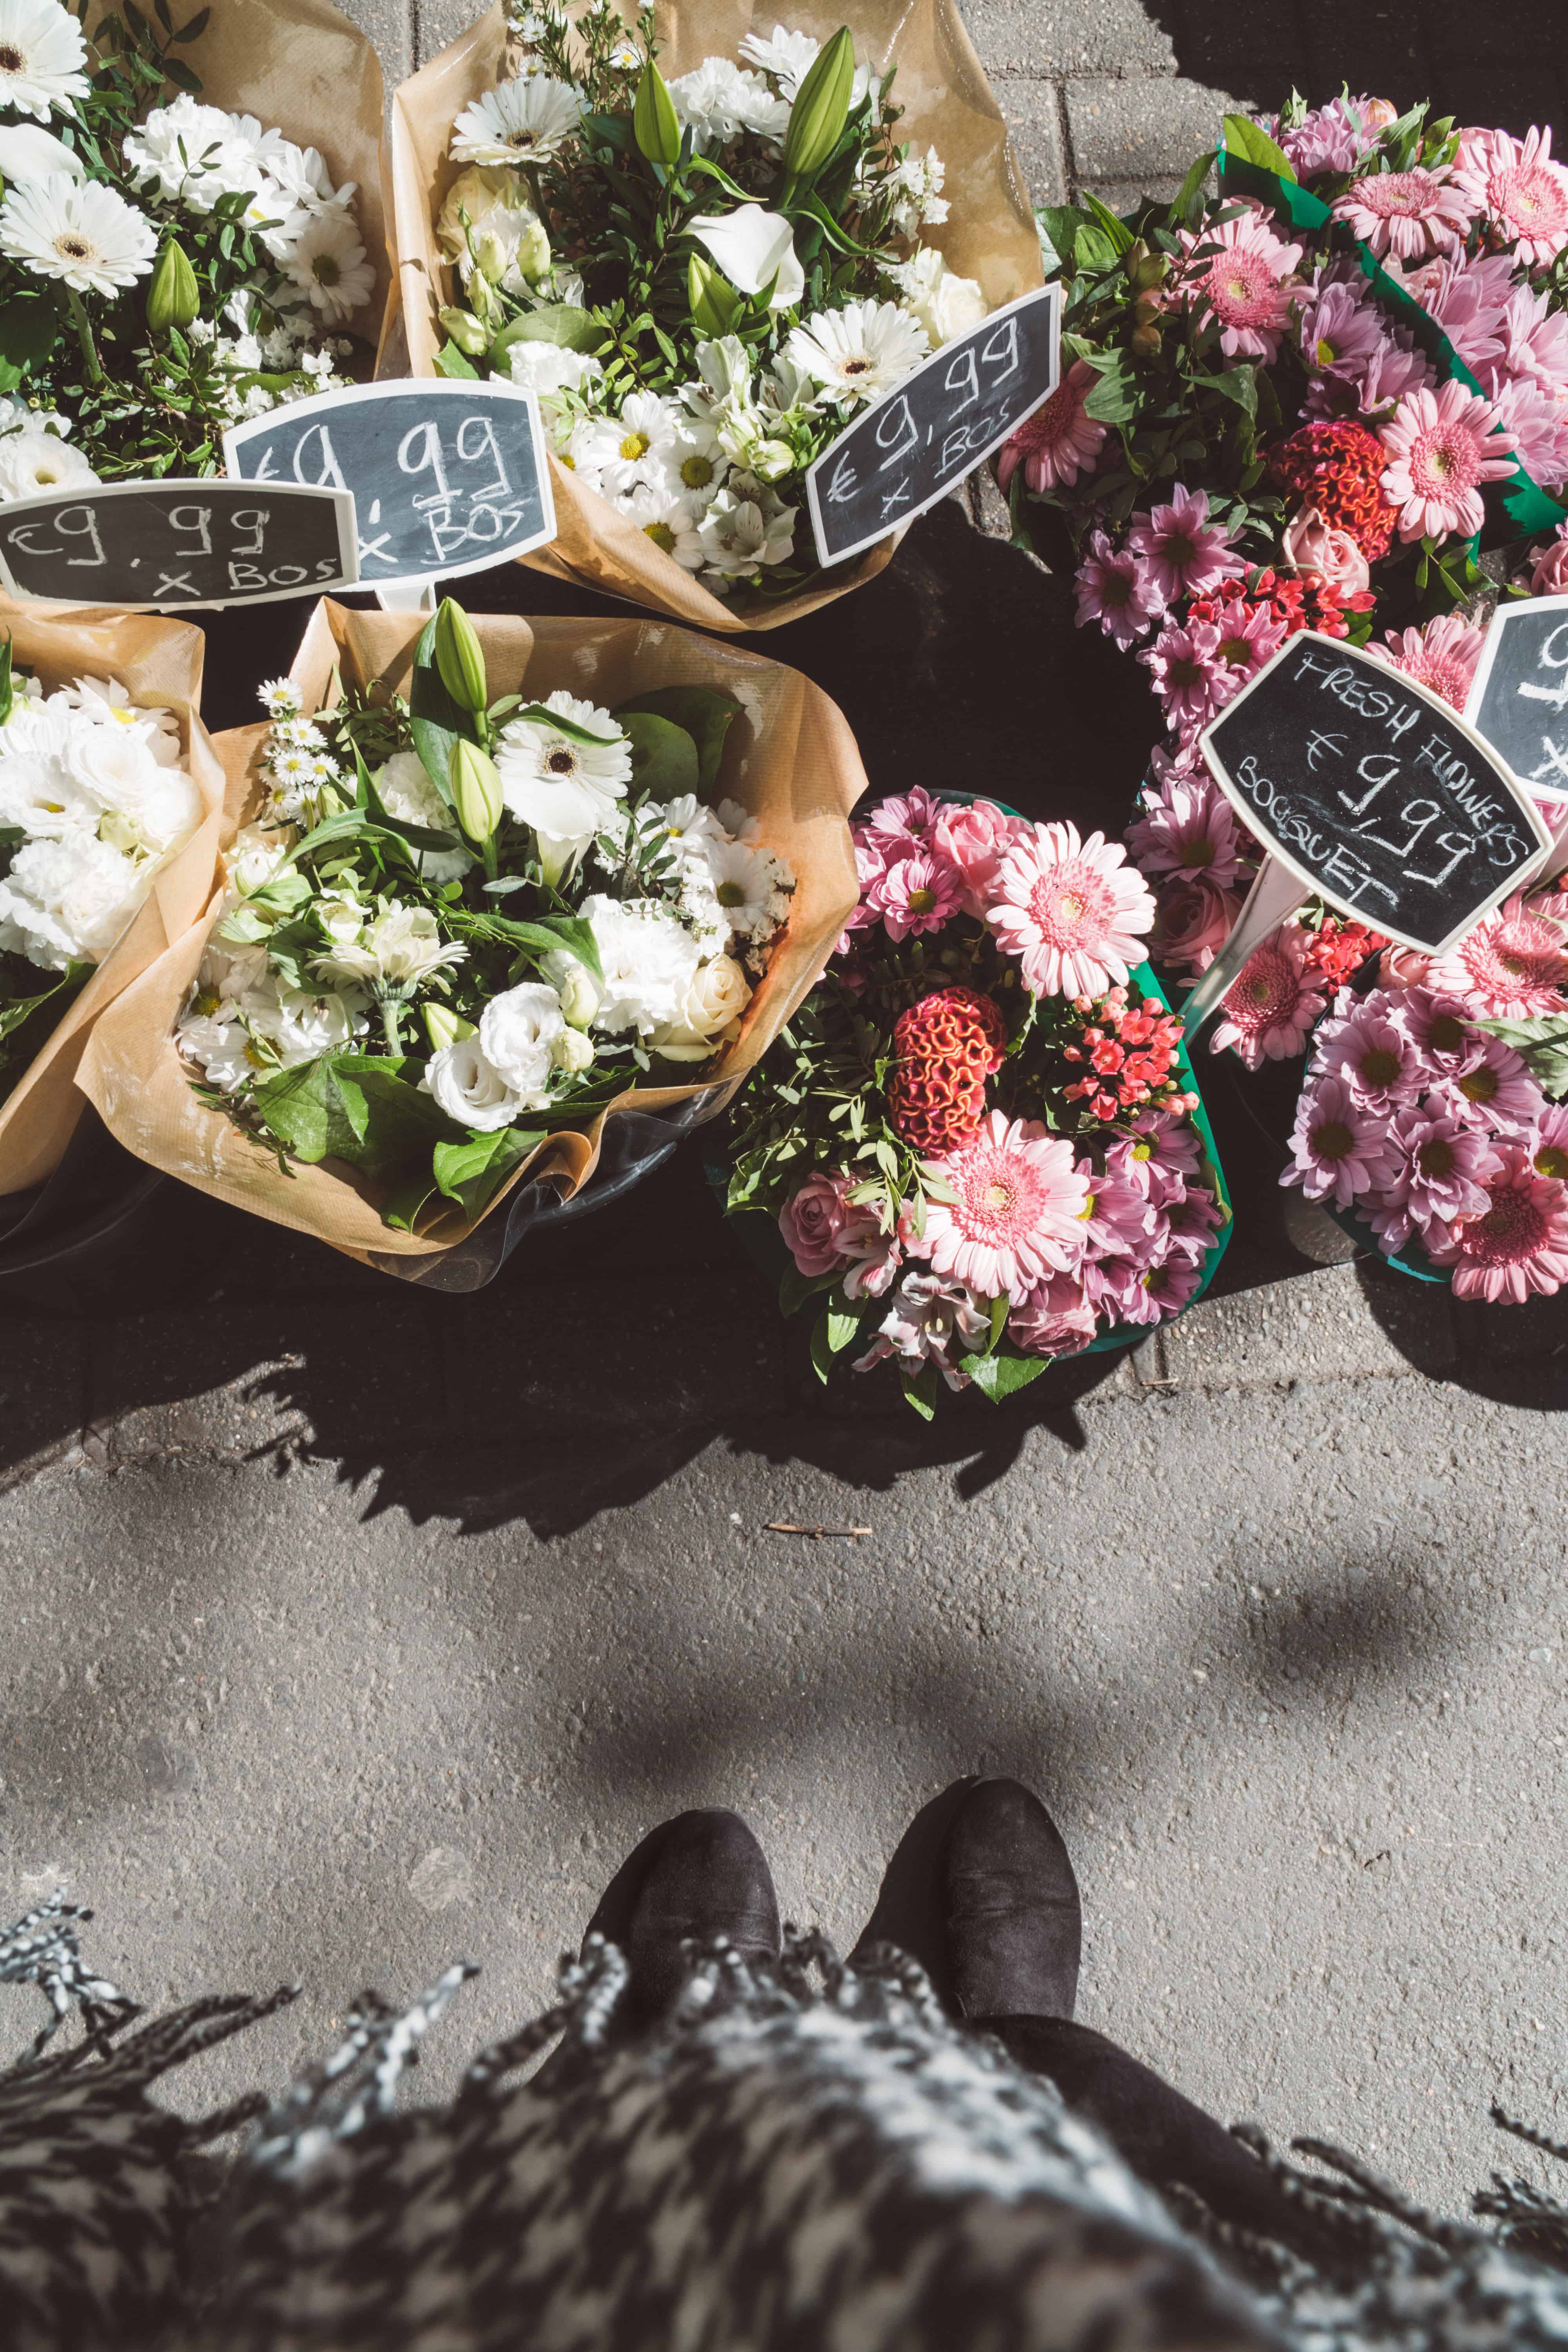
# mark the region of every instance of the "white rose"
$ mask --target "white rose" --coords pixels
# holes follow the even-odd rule
[[[576,957],[563,950],[547,953],[541,961],[542,973],[558,993],[564,1020],[576,1029],[587,1029],[604,1000],[604,986]]]
[[[238,834],[228,854],[229,881],[242,898],[249,898],[271,881],[289,855],[288,845],[276,835],[250,826]]]
[[[476,1037],[459,1039],[437,1050],[428,1060],[421,1085],[433,1096],[441,1109],[458,1124],[481,1131],[491,1131],[511,1125],[522,1106],[518,1097],[487,1058]]]
[[[980,324],[990,313],[980,282],[949,272],[942,255],[934,247],[923,247],[907,263],[889,272],[904,293],[906,310],[923,327],[933,350]]]
[[[556,1068],[569,1074],[578,1074],[592,1066],[595,1059],[595,1050],[589,1038],[579,1029],[568,1026],[563,1028],[552,1041],[551,1048],[552,1060]]]
[[[561,1000],[554,988],[541,982],[526,982],[506,992],[487,1004],[479,1024],[479,1043],[486,1057],[527,1108],[539,1108],[547,1101],[553,1045],[565,1027]]]
[[[474,165],[461,173],[450,189],[437,220],[437,230],[441,247],[467,283],[477,266],[473,252],[484,243],[488,259],[500,265],[499,276],[493,268],[486,272],[506,293],[521,298],[529,281],[521,264],[524,245],[541,224],[523,184],[510,169]],[[466,231],[460,215],[466,212],[470,227]]]
[[[704,1060],[711,1055],[721,1034],[736,1024],[753,993],[740,963],[721,953],[701,965],[689,986],[679,1019],[654,1032],[653,1047],[668,1059],[691,1061]]]

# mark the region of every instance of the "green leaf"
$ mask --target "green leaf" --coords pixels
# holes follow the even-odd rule
[[[537,341],[583,353],[596,352],[606,341],[606,329],[597,315],[577,304],[544,304],[527,310],[502,329],[491,343],[488,356],[491,365],[504,374],[508,370],[500,364],[513,342]]]
[[[14,698],[13,668],[13,642],[8,634],[0,653],[0,727],[9,719]]]
[[[498,915],[486,918],[486,933],[525,952],[540,955],[563,950],[574,956],[598,981],[604,978],[595,936],[585,918],[571,916],[542,917],[533,920],[519,920]]]
[[[697,751],[700,792],[705,796],[710,793],[716,782],[728,729],[743,707],[735,697],[717,689],[700,686],[678,686],[654,689],[628,699],[611,713],[620,723],[627,712],[649,713],[666,719],[689,735]]]
[[[470,1223],[476,1221],[503,1182],[543,1140],[543,1130],[523,1130],[509,1128],[472,1136],[464,1142],[440,1142],[435,1146],[432,1161],[435,1182],[440,1192],[458,1204]]]
[[[1081,212],[1070,206],[1047,206],[1037,208],[1036,217],[1043,246],[1049,244],[1050,257],[1059,268],[1070,267],[1075,248],[1076,235],[1085,217]]]
[[[836,1272],[813,1277],[805,1276],[792,1263],[782,1276],[779,1288],[780,1312],[787,1318],[795,1314],[812,1298],[835,1288],[840,1277]]]
[[[423,1063],[408,1058],[338,1053],[284,1072],[255,1087],[253,1099],[268,1129],[295,1159],[313,1164],[331,1155],[369,1173],[386,1171],[437,1140],[449,1139],[452,1124],[429,1095],[421,1091],[407,1074],[422,1070]]]
[[[1284,182],[1296,183],[1297,175],[1288,158],[1259,125],[1242,115],[1231,113],[1224,117],[1224,135],[1226,150],[1238,155],[1245,161],[1274,173]]]
[[[903,1393],[906,1402],[926,1421],[933,1421],[939,1391],[940,1375],[936,1368],[928,1363],[914,1380],[905,1373],[901,1375]]]
[[[960,1369],[970,1375],[976,1386],[992,1401],[998,1402],[1028,1385],[1047,1369],[1050,1359],[1041,1356],[994,1350],[984,1356],[973,1355],[961,1359]]]
[[[1098,378],[1084,399],[1084,412],[1098,422],[1111,424],[1128,423],[1140,414],[1145,399],[1131,354],[1114,350],[1094,356],[1090,362]]]
[[[1195,211],[1201,215],[1201,200],[1205,184],[1216,161],[1216,151],[1210,150],[1195,160],[1190,168],[1172,205],[1170,216],[1173,223],[1188,226],[1196,226]]]
[[[698,794],[700,781],[700,762],[697,746],[691,735],[683,728],[649,711],[633,710],[616,716],[632,746],[632,779],[634,789],[663,803],[684,794]]]
[[[165,55],[163,60],[163,73],[180,89],[192,95],[199,96],[203,86],[198,77],[183,60]]]
[[[422,1214],[429,1205],[440,1197],[432,1171],[426,1169],[397,1185],[382,1208],[381,1213],[384,1223],[395,1230],[416,1233]]]
[[[998,1294],[991,1302],[990,1309],[989,1350],[994,1352],[1002,1339],[1006,1325],[1010,1301],[1007,1294],[1004,1292]]]
[[[1120,257],[1117,248],[1106,233],[1091,221],[1085,220],[1075,232],[1073,250],[1075,260],[1080,272],[1108,270],[1114,268]]]
[[[459,739],[477,742],[472,719],[448,694],[437,668],[434,651],[436,622],[434,614],[421,634],[416,653],[409,694],[410,725],[414,746],[429,778],[446,806],[454,807],[449,782],[452,748]]]
[[[54,299],[48,295],[18,294],[0,306],[0,358],[24,370],[39,365],[48,355],[60,335],[61,318]]]
[[[570,739],[585,744],[603,747],[613,742],[614,739],[596,733],[562,714],[538,703],[532,703],[516,709],[515,719],[543,724],[551,730]]]
[[[1257,372],[1251,365],[1242,364],[1202,379],[1205,385],[1234,403],[1250,417],[1257,417]]]
[[[820,1381],[826,1385],[828,1381],[834,1351],[830,1337],[830,1310],[825,1307],[813,1328],[810,1343],[811,1362]]]
[[[252,1099],[268,1129],[291,1156],[313,1165],[330,1155],[350,1159],[361,1141],[343,1107],[331,1071],[330,1056],[280,1072],[255,1087]]]
[[[67,973],[40,993],[27,998],[13,1000],[0,1007],[0,1038],[9,1037],[43,1008],[69,992],[73,995],[93,968],[90,964],[78,963],[68,968]],[[58,1007],[57,1014],[66,1009],[63,1000]]]
[[[479,371],[471,361],[449,337],[436,353],[434,362],[436,369],[446,377],[455,379],[479,380]]]
[[[1568,1014],[1546,1013],[1518,1022],[1500,1019],[1474,1019],[1474,1025],[1497,1037],[1519,1053],[1547,1096],[1559,1101],[1568,1095]]]
[[[1082,203],[1110,241],[1118,257],[1127,252],[1135,240],[1131,230],[1097,197],[1086,190],[1082,195]]]
[[[826,1311],[826,1344],[831,1353],[838,1354],[855,1342],[860,1333],[862,1313],[836,1307],[830,1303]]]

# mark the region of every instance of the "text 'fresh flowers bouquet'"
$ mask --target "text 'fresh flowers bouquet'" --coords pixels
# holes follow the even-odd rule
[[[127,1147],[171,1171],[363,1255],[416,1255],[457,1243],[522,1171],[559,1173],[573,1191],[592,1169],[603,1120],[623,1108],[658,1111],[739,1079],[818,970],[854,897],[846,815],[863,781],[841,717],[796,674],[648,624],[469,620],[449,604],[426,624],[321,607],[291,677],[266,688],[270,723],[223,741],[250,780],[247,805],[205,937],[157,972],[99,1044],[84,1082]]]
[[[466,39],[399,94],[394,122],[399,241],[413,363],[460,375],[494,373],[539,394],[558,467],[559,559],[709,625],[752,627],[792,615],[824,587],[805,502],[804,473],[856,415],[944,342],[1038,280],[1038,259],[1004,189],[1005,138],[978,72],[962,97],[955,72],[939,105],[921,68],[937,20],[967,49],[955,18],[928,3],[900,25],[897,59],[882,55],[876,24],[819,37],[795,22],[752,27],[744,10],[709,7],[664,20],[649,6],[628,25],[611,0],[515,15],[506,52]],[[946,173],[955,164],[974,221],[951,220]],[[827,593],[867,575],[865,564],[831,574]],[[426,274],[423,302],[411,292],[416,251]]]
[[[195,715],[203,646],[199,633],[181,624],[128,619],[84,626],[12,616],[0,648],[0,1193],[12,1193],[52,1173],[83,1105],[71,1079],[95,1019],[119,992],[195,920],[211,890],[223,801],[223,772]]]
[[[1177,1026],[1140,955],[1154,903],[1121,848],[1065,824],[1032,824],[987,800],[935,799],[920,790],[883,803],[853,829],[862,896],[826,977],[738,1097],[730,1211],[772,1210],[794,1262],[780,1292],[785,1312],[816,1303],[812,1357],[825,1380],[834,1356],[858,1345],[856,1370],[895,1360],[910,1401],[929,1416],[942,1381],[1000,1398],[1032,1381],[1051,1360],[1137,1335],[1181,1312],[1206,1286],[1228,1236],[1229,1208]]]
[[[79,16],[56,0],[3,0],[0,66],[0,500],[130,478],[221,472],[225,427],[368,372],[380,320],[381,226],[376,178],[382,85],[371,45],[321,0],[216,0],[176,23],[166,0],[106,16],[88,41],[86,0]]]

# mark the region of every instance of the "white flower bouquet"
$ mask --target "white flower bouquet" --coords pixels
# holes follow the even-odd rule
[[[220,473],[225,427],[293,399],[310,396],[369,372],[385,295],[378,168],[382,80],[370,42],[323,0],[215,0],[176,23],[166,0],[110,15],[88,44],[77,14],[58,0],[0,0],[0,501],[110,479]]]
[[[538,393],[553,449],[558,540],[533,561],[719,629],[773,625],[871,575],[893,544],[823,574],[805,503],[805,472],[857,415],[948,340],[1040,281],[1039,257],[1000,120],[956,16],[939,0],[905,10],[876,5],[826,37],[820,18],[779,23],[726,5],[623,18],[611,0],[506,18],[499,7],[396,95],[393,132],[397,236],[409,351],[415,372],[498,375]]]
[[[186,624],[129,617],[86,625],[10,615],[0,654],[0,1195],[43,1181],[57,1166],[83,1106],[72,1078],[95,1020],[116,995],[196,919],[211,893],[224,803],[224,773],[196,714],[204,640]]]
[[[226,759],[247,776],[243,816],[208,922],[151,972],[91,1053],[81,1080],[121,1143],[168,1171],[368,1259],[423,1255],[459,1243],[521,1175],[551,1173],[571,1192],[592,1172],[605,1120],[622,1110],[668,1110],[706,1087],[717,1110],[814,981],[856,896],[847,814],[865,783],[851,736],[836,707],[794,671],[650,624],[469,620],[450,604],[430,621],[320,606],[290,677],[268,688],[269,723],[224,740]]]

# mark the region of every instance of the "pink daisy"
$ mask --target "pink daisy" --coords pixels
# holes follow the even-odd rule
[[[1382,1114],[1358,1102],[1347,1083],[1338,1076],[1327,1075],[1310,1080],[1302,1091],[1291,1139],[1292,1164],[1281,1174],[1280,1184],[1300,1184],[1308,1200],[1330,1200],[1342,1208],[1350,1206],[1356,1195],[1382,1183],[1386,1174],[1387,1121]]]
[[[1149,669],[1162,700],[1166,724],[1173,730],[1201,730],[1221,709],[1233,693],[1229,667],[1218,658],[1219,633],[1212,625],[1201,622],[1184,625],[1173,618],[1168,619],[1154,644],[1136,656]]]
[[[1145,1265],[1127,1259],[1106,1259],[1084,1269],[1084,1290],[1101,1310],[1109,1313],[1116,1321],[1136,1325],[1152,1325],[1173,1318],[1191,1301],[1202,1280],[1202,1263],[1184,1255],[1173,1255]]]
[[[1568,404],[1529,376],[1489,383],[1495,410],[1503,428],[1514,438],[1516,460],[1542,488],[1555,488],[1568,472]]]
[[[1053,1274],[1008,1313],[1007,1334],[1024,1352],[1054,1357],[1079,1353],[1095,1337],[1097,1319],[1095,1309],[1089,1304],[1080,1283],[1071,1274]]]
[[[1108,427],[1086,415],[1085,400],[1097,380],[1096,371],[1081,357],[1073,362],[1056,391],[1004,444],[997,459],[999,486],[1005,492],[1016,467],[1022,463],[1027,487],[1037,493],[1069,486],[1098,458]]]
[[[1488,1206],[1484,1186],[1497,1161],[1491,1142],[1440,1108],[1407,1106],[1396,1108],[1389,1123],[1385,1172],[1365,1204],[1365,1213],[1386,1255],[1397,1252],[1415,1234],[1425,1239],[1435,1226],[1447,1227],[1461,1216],[1476,1214]]]
[[[1568,1181],[1568,1105],[1552,1103],[1542,1112],[1528,1147],[1532,1167],[1537,1174],[1562,1181]]]
[[[1382,478],[1384,494],[1400,509],[1399,530],[1405,542],[1459,531],[1468,536],[1479,530],[1484,519],[1480,486],[1510,474],[1511,436],[1494,431],[1496,409],[1454,377],[1435,391],[1422,389],[1405,397],[1379,436],[1390,462]]]
[[[1341,278],[1321,279],[1312,290],[1301,312],[1300,330],[1300,352],[1309,369],[1352,376],[1375,353],[1385,334],[1375,307],[1350,283]]]
[[[1168,781],[1145,787],[1142,797],[1143,814],[1127,829],[1126,841],[1142,871],[1150,875],[1174,874],[1189,880],[1205,880],[1222,889],[1235,883],[1241,874],[1241,832],[1233,808],[1217,784],[1208,773],[1171,776]]]
[[[945,858],[920,850],[889,864],[875,887],[875,902],[889,939],[898,941],[911,934],[918,936],[942,929],[962,910],[963,889],[960,877]]]
[[[1003,1113],[992,1110],[960,1150],[933,1164],[956,1197],[928,1202],[923,1248],[936,1274],[961,1281],[986,1298],[1005,1293],[1017,1306],[1053,1272],[1069,1272],[1080,1260],[1084,1244],[1082,1213],[1089,1186],[1074,1164],[1072,1146],[1035,1122],[1009,1122]]]
[[[1288,925],[1254,952],[1225,998],[1222,1017],[1212,1034],[1210,1050],[1216,1053],[1232,1045],[1248,1068],[1257,1069],[1265,1059],[1281,1059],[1300,1052],[1327,1002],[1304,971],[1304,942],[1298,927]]]
[[[1432,964],[1428,978],[1435,988],[1448,990],[1476,1003],[1489,1018],[1525,1019],[1538,1014],[1568,1013],[1568,945],[1563,923],[1527,903],[1523,894],[1516,893],[1465,936],[1448,955]]]
[[[1089,1188],[1082,1214],[1086,1255],[1095,1259],[1114,1255],[1147,1257],[1156,1213],[1144,1189],[1130,1178],[1124,1158],[1108,1157],[1104,1169],[1097,1169],[1090,1160],[1078,1161],[1078,1170]]]
[[[928,846],[945,804],[924,789],[917,786],[905,794],[889,797],[875,807],[866,818],[865,830],[870,845],[880,853],[884,862],[915,848]]]
[[[1373,351],[1346,372],[1328,372],[1311,376],[1302,411],[1305,417],[1335,419],[1348,415],[1375,423],[1385,417],[1407,394],[1436,383],[1437,373],[1404,328],[1386,328]]]
[[[1298,125],[1288,129],[1276,121],[1271,133],[1302,182],[1322,173],[1340,175],[1352,173],[1375,146],[1379,123],[1397,119],[1391,110],[1384,116],[1368,111],[1387,102],[1342,95],[1321,108],[1309,110]]]
[[[1410,627],[1402,632],[1389,632],[1384,646],[1368,644],[1367,651],[1447,700],[1456,709],[1463,709],[1485,639],[1485,631],[1469,626],[1458,614],[1448,614],[1428,624],[1425,630]]]
[[[1096,832],[1083,842],[1071,822],[1036,825],[1005,851],[997,872],[997,899],[986,916],[1003,950],[1019,957],[1028,984],[1039,995],[1096,996],[1128,979],[1131,964],[1142,959],[1142,939],[1154,921],[1154,900],[1141,875],[1127,864],[1124,849]]]
[[[1355,180],[1332,205],[1333,215],[1345,222],[1353,236],[1380,257],[1391,255],[1402,261],[1422,260],[1435,251],[1453,251],[1470,226],[1474,209],[1462,191],[1443,173],[1418,166],[1405,171],[1376,173]]]
[[[1343,1080],[1361,1107],[1387,1113],[1415,1097],[1423,1085],[1424,1072],[1420,1054],[1407,1028],[1390,1015],[1387,998],[1379,992],[1359,1000],[1348,990],[1340,992],[1332,1013],[1317,1033],[1312,1074],[1326,1073]]]
[[[1453,1076],[1464,1066],[1475,1036],[1468,1024],[1467,1005],[1461,997],[1428,989],[1424,981],[1385,992],[1389,1006],[1410,1033],[1427,1067],[1429,1081]]]
[[[1170,502],[1133,517],[1126,540],[1130,550],[1145,560],[1153,589],[1163,604],[1173,604],[1180,596],[1202,594],[1226,580],[1244,573],[1243,560],[1230,550],[1226,530],[1209,522],[1207,492],[1192,492],[1177,483]]]
[[[1536,1126],[1546,1101],[1521,1056],[1500,1039],[1481,1032],[1471,1031],[1468,1048],[1459,1065],[1429,1097],[1430,1101],[1444,1104],[1457,1119],[1486,1134],[1523,1133]]]
[[[834,949],[837,955],[849,955],[853,947],[853,934],[875,924],[879,919],[879,910],[874,896],[886,869],[889,843],[870,834],[862,824],[851,824],[851,836],[860,895]]]
[[[1180,1200],[1173,1200],[1164,1208],[1170,1257],[1184,1257],[1200,1265],[1212,1246],[1214,1233],[1224,1223],[1224,1213],[1215,1196],[1205,1187],[1200,1185],[1189,1188]]]
[[[1225,622],[1217,635],[1216,656],[1229,670],[1231,691],[1238,691],[1279,649],[1289,633],[1289,624],[1277,614],[1268,601],[1250,605],[1238,598],[1228,604]]]
[[[1104,632],[1123,650],[1145,635],[1163,607],[1148,565],[1129,549],[1116,551],[1105,531],[1095,531],[1089,541],[1089,552],[1079,566],[1075,580],[1078,627],[1098,619]]]
[[[1302,255],[1300,245],[1284,243],[1273,231],[1262,208],[1250,206],[1245,214],[1197,232],[1181,232],[1185,257],[1181,281],[1189,299],[1209,310],[1219,326],[1221,349],[1227,356],[1253,358],[1274,363],[1281,336],[1289,327],[1294,284],[1292,275]]]
[[[1502,130],[1468,130],[1462,133],[1454,166],[1453,184],[1474,215],[1510,242],[1514,260],[1531,268],[1550,264],[1568,242],[1568,173],[1551,157],[1551,129],[1531,128],[1521,142]]]
[[[1441,1237],[1436,1228],[1428,1248],[1435,1263],[1451,1267],[1455,1296],[1522,1303],[1532,1292],[1551,1296],[1568,1277],[1568,1187],[1534,1172],[1524,1147],[1507,1141],[1497,1148],[1497,1166],[1486,1183],[1488,1205],[1483,1212],[1462,1218]]]

